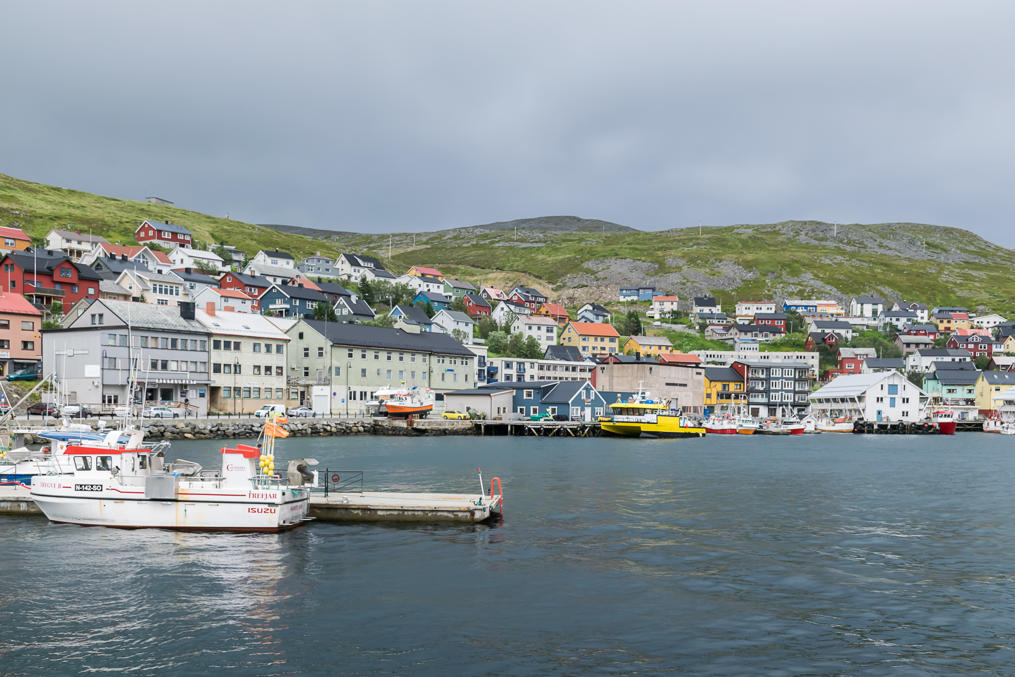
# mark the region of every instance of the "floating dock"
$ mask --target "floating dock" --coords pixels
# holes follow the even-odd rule
[[[478,523],[497,520],[502,515],[503,495],[416,493],[345,491],[331,491],[326,495],[315,491],[311,496],[308,514],[320,521],[365,521],[388,522],[444,523]],[[2,486],[0,490],[0,515],[30,515],[42,513],[25,488]]]

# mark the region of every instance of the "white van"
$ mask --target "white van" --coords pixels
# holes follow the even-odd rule
[[[284,405],[280,404],[268,404],[263,406],[253,414],[257,417],[264,418],[275,414],[283,416],[286,416],[286,409]]]

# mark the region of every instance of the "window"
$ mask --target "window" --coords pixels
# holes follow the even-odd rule
[[[282,388],[276,388],[275,391],[275,397],[278,399],[282,399],[284,396],[284,389]]]
[[[21,343],[23,351],[24,350],[34,350],[34,341],[23,341]]]
[[[95,469],[98,471],[109,471],[112,469],[111,456],[97,456],[95,459]]]
[[[225,374],[231,374],[232,372],[232,365],[228,363],[224,363],[226,364],[222,364],[222,372]]]
[[[335,367],[334,368],[334,375],[336,376],[340,376],[341,374],[341,368],[337,366]]]
[[[252,390],[252,397],[255,399],[260,399],[261,393],[260,387],[254,387]],[[270,395],[270,389],[266,389],[269,397]]]
[[[232,397],[231,391],[231,387],[225,386],[227,387],[223,387],[223,395],[222,395],[224,399],[231,399]]]
[[[304,347],[303,350],[303,357],[305,358],[309,358],[310,356],[309,347]]]
[[[62,267],[59,271],[59,278],[70,279],[74,276],[70,267]]]
[[[90,457],[84,456],[75,456],[74,461],[74,466],[77,471],[87,471],[91,469],[91,464]]]
[[[304,367],[303,370],[303,377],[309,377],[309,367]]]
[[[319,346],[317,350],[317,357],[322,358],[324,357],[324,348],[323,346]]]
[[[260,365],[253,365],[252,370],[253,368],[253,375],[261,375],[261,369]]]
[[[523,393],[523,398],[526,399],[532,399],[533,397],[533,390],[524,390]]]
[[[361,371],[361,378],[366,378],[367,376],[367,370],[366,368],[362,368]]]
[[[242,395],[243,399],[250,399],[251,397],[251,388],[249,387],[244,387],[242,390]]]
[[[253,352],[257,353],[261,352],[261,344],[256,342],[252,344],[253,348]]]

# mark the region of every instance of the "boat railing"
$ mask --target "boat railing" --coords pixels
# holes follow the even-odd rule
[[[336,492],[341,491],[352,491],[356,486],[361,493],[363,490],[363,477],[364,473],[361,471],[339,470],[325,469],[323,472],[323,492],[326,497],[330,491]]]

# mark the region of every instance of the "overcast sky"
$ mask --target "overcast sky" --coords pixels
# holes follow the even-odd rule
[[[912,221],[966,227],[1007,246],[1015,246],[1015,231],[1009,225],[1015,203],[1015,3],[849,2],[452,2],[66,2],[0,0],[0,173],[125,198],[164,197],[185,208],[238,219],[372,232],[425,230],[552,214],[574,214],[648,229],[812,218],[840,222]]]

